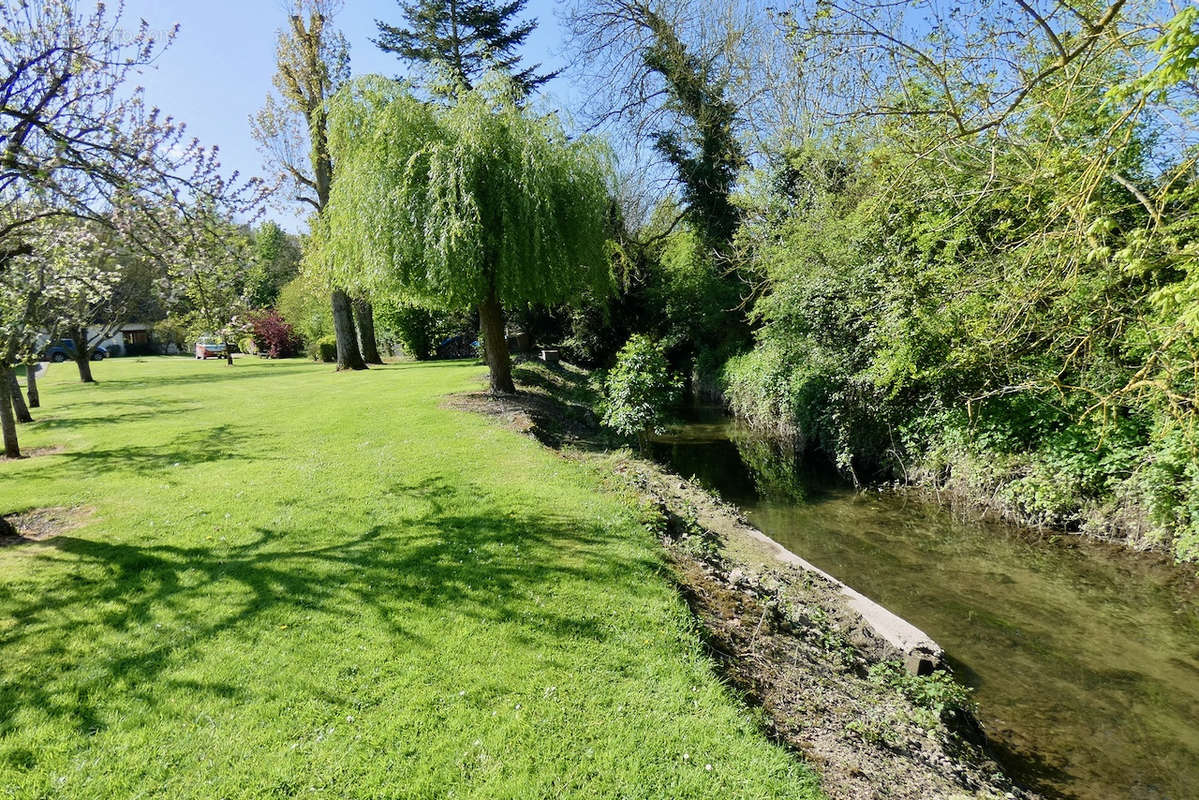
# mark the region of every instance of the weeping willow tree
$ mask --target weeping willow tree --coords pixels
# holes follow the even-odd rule
[[[569,140],[555,115],[539,115],[516,104],[512,85],[492,83],[461,95],[452,107],[424,105],[393,81],[368,76],[347,86],[335,99],[331,110],[330,145],[340,171],[311,256],[333,277],[356,283],[379,295],[391,294],[432,308],[478,308],[492,392],[514,393],[502,309],[569,302],[588,290],[603,296],[612,281],[607,257],[608,163],[602,148],[592,139]]]

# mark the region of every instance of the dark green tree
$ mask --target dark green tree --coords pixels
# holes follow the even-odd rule
[[[248,305],[252,308],[274,308],[282,287],[294,278],[298,272],[301,258],[301,249],[297,238],[287,233],[274,221],[266,221],[252,235],[254,257],[246,281],[246,296]]]
[[[731,198],[741,171],[748,161],[740,137],[747,129],[741,111],[748,101],[736,99],[744,81],[737,80],[739,59],[732,44],[747,35],[740,21],[730,21],[706,3],[654,0],[581,0],[569,6],[568,25],[578,60],[590,64],[588,78],[596,87],[597,109],[594,123],[626,125],[637,150],[646,145],[662,157],[666,171],[654,170],[655,175],[672,174],[670,196],[646,203],[658,208],[648,225],[629,237],[631,246],[650,267],[645,273],[662,322],[639,328],[662,340],[677,367],[694,358],[697,372],[706,379],[723,355],[747,345],[750,327],[742,298],[750,292],[732,246],[742,215]],[[644,179],[633,176],[633,185]]]
[[[738,213],[730,198],[740,170],[746,160],[735,131],[736,107],[726,96],[720,81],[714,77],[710,66],[688,49],[673,25],[647,7],[643,12],[643,23],[653,34],[653,44],[642,53],[647,68],[661,77],[669,91],[668,105],[690,125],[682,129],[659,130],[654,135],[655,147],[676,171],[686,206],[688,219],[709,248],[719,251],[727,250],[738,223]]]
[[[379,35],[373,42],[383,51],[393,53],[408,63],[418,65],[440,64],[448,71],[452,92],[472,89],[483,74],[493,69],[508,74],[526,95],[556,76],[557,72],[539,73],[540,63],[521,69],[519,50],[536,26],[536,22],[517,19],[527,4],[527,0],[497,3],[492,0],[414,0],[410,2],[398,0],[406,25],[398,27],[376,19]]]

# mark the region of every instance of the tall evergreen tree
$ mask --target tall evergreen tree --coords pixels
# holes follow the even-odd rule
[[[456,89],[471,90],[480,76],[494,68],[509,74],[527,95],[556,76],[557,72],[539,73],[540,63],[521,69],[519,50],[536,26],[536,21],[522,21],[517,18],[527,5],[527,0],[498,3],[493,0],[397,0],[407,26],[395,26],[376,19],[379,35],[373,42],[384,51],[393,53],[410,64],[443,64]]]

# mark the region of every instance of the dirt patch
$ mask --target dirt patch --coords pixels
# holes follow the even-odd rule
[[[22,460],[57,454],[65,452],[65,447],[60,445],[36,447],[22,449],[21,459],[10,459],[0,454],[0,461],[18,460]]]
[[[9,546],[49,539],[85,524],[96,513],[93,507],[52,507],[33,510],[0,518],[0,547]]]
[[[485,415],[514,431],[534,436],[537,426],[527,407],[531,398],[511,398],[481,392],[451,395],[441,405],[446,408]]]
[[[483,393],[455,396],[446,406],[481,413],[558,449],[564,457],[601,462],[612,488],[641,498],[649,525],[657,531],[681,594],[703,626],[709,650],[724,676],[751,702],[764,710],[769,735],[814,763],[821,774],[826,793],[837,800],[946,800],[962,798],[1024,800],[1037,796],[1011,784],[992,757],[965,690],[943,673],[922,677],[909,676],[895,657],[865,632],[836,589],[809,573],[779,562],[756,537],[745,535],[749,527],[738,509],[722,502],[698,486],[641,459],[612,456],[603,449],[612,442],[598,427],[589,407],[568,395],[571,384],[544,369],[528,369],[535,382],[521,381],[522,393],[500,399]]]
[[[28,449],[23,453],[25,457],[30,458],[59,454],[65,452],[65,447],[61,445],[52,445],[54,446],[34,447]]]
[[[596,416],[589,404],[581,397],[586,393],[588,377],[586,372],[566,364],[544,365],[525,363],[515,364],[513,376],[520,389],[517,395],[495,395],[488,392],[476,392],[451,395],[442,402],[443,407],[485,415],[513,430],[532,436],[545,445],[557,449],[565,447],[592,450],[619,445],[618,441],[600,427]]]

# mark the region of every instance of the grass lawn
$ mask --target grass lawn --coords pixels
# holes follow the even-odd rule
[[[0,512],[55,506],[89,508],[87,522],[50,540],[0,548],[0,797],[171,798],[303,797],[360,798],[441,797],[818,798],[813,773],[761,734],[753,716],[713,675],[690,617],[662,571],[657,545],[625,500],[599,491],[594,473],[482,418],[438,407],[441,395],[478,386],[481,368],[461,363],[392,366],[346,376],[304,361],[239,360],[235,367],[185,358],[115,359],[93,365],[99,385],[80,386],[73,364],[53,365],[41,381],[43,407],[22,431],[23,448],[63,448],[19,462],[0,462]]]

